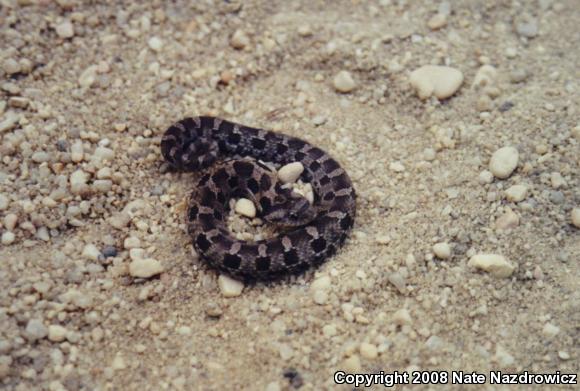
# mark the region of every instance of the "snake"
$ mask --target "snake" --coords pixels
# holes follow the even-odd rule
[[[322,263],[342,246],[353,226],[356,213],[356,193],[349,175],[328,153],[302,139],[277,132],[246,126],[211,116],[184,118],[169,127],[161,138],[160,147],[163,158],[173,170],[185,172],[200,171],[200,177],[189,198],[186,215],[187,231],[199,256],[212,267],[234,278],[269,280],[292,274],[299,274]],[[231,209],[230,199],[248,198],[254,203],[259,217],[276,228],[277,236],[251,241],[237,239],[227,227],[227,216]],[[303,169],[299,179],[312,185],[314,202],[295,192],[280,180],[275,169],[294,162],[301,162]]]

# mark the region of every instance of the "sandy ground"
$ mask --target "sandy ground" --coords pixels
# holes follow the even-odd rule
[[[333,375],[336,370],[364,373],[436,370],[578,373],[580,312],[579,289],[580,232],[579,149],[580,11],[577,1],[461,2],[367,1],[193,1],[109,2],[98,5],[72,0],[0,0],[0,233],[0,388],[8,390],[160,390],[289,390],[352,389],[352,385],[335,386]],[[358,192],[358,212],[352,235],[340,252],[315,271],[274,284],[247,285],[240,296],[226,298],[218,285],[218,275],[194,255],[184,227],[185,199],[196,175],[166,171],[157,144],[169,124],[188,115],[216,115],[238,122],[300,136],[332,153],[350,173]],[[420,99],[410,81],[411,72],[427,64],[449,65],[463,73],[463,84],[447,99]],[[502,179],[490,172],[490,157],[501,147],[514,147],[518,151],[517,166]],[[154,259],[155,276],[144,280],[130,275],[131,258]],[[486,271],[473,266],[478,254],[502,254],[504,263]],[[340,71],[349,72],[340,90],[332,83]],[[442,387],[427,385],[418,388],[465,388],[450,383]],[[498,389],[490,384],[466,389]]]

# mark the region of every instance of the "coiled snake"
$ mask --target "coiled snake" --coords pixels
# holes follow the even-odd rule
[[[355,192],[349,177],[339,164],[324,151],[300,139],[271,131],[248,127],[213,117],[196,117],[181,120],[168,128],[161,141],[161,152],[167,162],[175,169],[184,171],[207,170],[191,194],[187,214],[188,231],[192,238],[195,249],[210,265],[232,276],[263,280],[301,272],[313,265],[319,264],[334,253],[347,237],[355,218]],[[236,239],[227,228],[225,219],[229,210],[229,199],[241,197],[253,200],[262,219],[282,228],[282,233],[273,238],[250,242]],[[277,179],[277,173],[258,161],[273,162],[277,166],[299,161],[304,167],[301,178],[313,186],[315,197],[313,205],[305,198],[294,193]]]

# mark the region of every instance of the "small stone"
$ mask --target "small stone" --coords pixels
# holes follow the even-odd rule
[[[366,343],[361,343],[360,348],[359,346],[359,351],[362,357],[366,359],[373,360],[377,358],[378,356],[378,352],[377,348],[374,344],[368,343],[364,342]]]
[[[50,155],[47,153],[43,151],[38,151],[34,153],[31,158],[35,163],[41,163],[46,162],[50,160]]]
[[[140,239],[134,236],[129,236],[131,237],[128,237],[124,240],[123,245],[125,249],[130,249],[137,248],[141,247],[141,243]]]
[[[15,127],[20,119],[20,115],[12,111],[8,111],[0,121],[0,134],[9,130],[10,130]]]
[[[326,303],[328,299],[328,295],[327,291],[323,290],[317,290],[313,291],[313,300],[316,304],[321,305],[327,304]]]
[[[18,221],[18,217],[15,213],[10,213],[5,216],[4,221],[4,225],[7,230],[12,231],[14,230]]]
[[[71,160],[76,163],[78,163],[82,161],[84,157],[84,151],[82,141],[78,140],[72,144],[71,149]]]
[[[505,230],[512,229],[518,226],[520,221],[519,216],[510,209],[508,209],[505,213],[496,220],[495,225],[496,230]]]
[[[441,243],[436,243],[433,247],[433,251],[436,256],[441,259],[448,259],[451,255],[451,248],[449,244],[445,242],[439,242]]]
[[[389,168],[391,171],[400,173],[405,171],[405,168],[403,164],[399,162],[393,162],[389,164]]]
[[[491,65],[486,64],[480,67],[477,72],[471,87],[476,88],[482,88],[488,86],[494,85],[497,77],[497,69]]]
[[[300,25],[297,30],[299,35],[303,37],[311,36],[312,35],[312,31],[310,26],[308,25]]]
[[[236,201],[235,208],[234,207],[235,212],[243,216],[249,217],[250,218],[254,218],[256,215],[256,208],[254,204],[251,200],[245,198],[241,198]]]
[[[278,178],[284,183],[292,183],[296,182],[304,170],[303,164],[299,162],[294,162],[285,165],[278,170]]]
[[[241,281],[235,280],[228,276],[224,275],[220,275],[218,278],[218,285],[221,292],[224,297],[233,297],[240,296],[243,290],[244,285]]]
[[[543,334],[547,337],[552,338],[559,334],[560,330],[561,329],[557,326],[551,323],[546,323],[543,328]]]
[[[79,77],[78,81],[80,86],[84,88],[88,88],[90,87],[95,83],[97,75],[96,76],[97,69],[98,69],[96,65],[92,65],[87,68],[83,71]]]
[[[111,367],[114,370],[122,370],[126,369],[127,366],[123,357],[121,354],[117,354],[113,360]]]
[[[67,334],[67,330],[65,327],[58,325],[49,325],[48,330],[48,338],[50,341],[57,342],[61,342],[65,340]]]
[[[492,173],[496,178],[505,179],[509,177],[517,167],[519,158],[519,154],[517,149],[513,147],[503,147],[494,152],[490,160],[489,168]]]
[[[403,308],[398,310],[393,314],[392,318],[394,323],[401,326],[406,325],[408,325],[412,323],[412,319],[408,310]]]
[[[280,344],[279,347],[279,354],[282,359],[282,360],[286,361],[290,359],[294,354],[294,352],[292,348],[286,344]]]
[[[329,338],[335,336],[337,333],[337,329],[335,325],[331,324],[326,324],[328,325],[323,326],[322,331],[325,337]]]
[[[537,21],[532,19],[533,20],[530,20],[525,22],[521,22],[516,24],[516,32],[521,36],[527,38],[533,38],[537,36],[538,34],[538,28]]]
[[[571,212],[571,221],[574,226],[578,228],[580,228],[580,208],[573,208]]]
[[[176,331],[179,335],[186,336],[191,335],[192,331],[192,329],[188,326],[179,326]]]
[[[90,187],[86,184],[90,175],[86,173],[80,169],[70,174],[70,180],[71,192],[76,195],[82,195],[88,193]]]
[[[163,42],[159,37],[153,36],[148,41],[148,45],[150,49],[156,52],[158,52],[162,50],[163,48]]]
[[[74,36],[74,29],[73,24],[68,20],[66,20],[56,26],[55,30],[58,36],[61,38],[65,39],[70,38]]]
[[[550,178],[552,188],[556,189],[567,186],[567,182],[566,181],[559,172],[555,172],[551,173]]]
[[[359,373],[362,369],[360,359],[357,355],[352,355],[343,361],[342,365],[340,367],[341,370],[343,370],[348,373]]]
[[[137,259],[132,261],[129,265],[129,272],[131,276],[141,278],[149,278],[162,273],[164,269],[161,263],[155,259],[149,258],[144,259]]]
[[[280,385],[276,382],[269,382],[264,390],[265,391],[282,391],[282,389]]]
[[[463,81],[463,73],[457,69],[445,66],[425,65],[413,71],[410,76],[410,84],[416,91],[420,99],[427,99],[433,94],[439,99],[446,99],[453,95],[459,88]]]
[[[0,193],[0,211],[3,211],[7,209],[10,203],[10,199],[5,195]]]
[[[19,63],[13,58],[7,58],[2,64],[2,68],[6,73],[10,75],[19,73],[21,71],[21,67]]]
[[[13,232],[9,231],[6,231],[2,233],[1,239],[1,243],[4,245],[11,245],[15,240],[15,235]]]
[[[330,277],[325,275],[325,276],[318,277],[318,278],[313,281],[310,287],[311,292],[312,291],[321,290],[325,290],[330,288],[331,286],[331,281]]]
[[[347,93],[352,91],[356,88],[356,84],[351,75],[348,71],[343,70],[336,75],[333,80],[333,85],[335,89],[339,92],[343,93]]]
[[[493,182],[493,175],[490,171],[486,170],[485,170],[481,172],[478,177],[478,180],[480,184],[489,184]]]
[[[95,180],[92,185],[92,190],[98,193],[105,193],[111,191],[112,187],[112,181],[110,180]]]
[[[520,83],[524,81],[530,76],[529,72],[525,69],[521,68],[516,68],[510,72],[510,81],[513,83]]]
[[[30,319],[27,325],[25,330],[26,336],[29,340],[34,341],[44,338],[48,335],[48,329],[40,319]]]
[[[570,354],[568,352],[564,351],[560,351],[558,352],[558,356],[561,360],[565,361],[570,359]]]
[[[87,259],[95,261],[99,260],[102,256],[99,250],[94,244],[90,243],[85,245],[82,252],[82,256],[86,258]]]
[[[504,256],[496,254],[477,254],[472,256],[468,263],[468,266],[477,268],[489,273],[493,276],[499,278],[505,278],[510,277],[515,269],[515,266],[510,263]]]
[[[447,17],[445,14],[437,13],[430,18],[427,24],[430,29],[433,30],[437,30],[447,25]]]
[[[246,34],[246,33],[241,30],[236,30],[232,36],[230,40],[230,44],[234,49],[241,50],[249,46],[250,42],[249,38]]]
[[[559,191],[550,191],[549,194],[549,198],[552,203],[557,204],[561,204],[565,201],[565,197],[563,192]]]
[[[108,258],[117,256],[118,252],[115,246],[109,245],[105,245],[107,246],[104,246],[101,252],[105,258]]]
[[[99,162],[102,161],[109,161],[114,159],[115,155],[113,150],[109,148],[100,146],[96,148],[92,156],[91,155],[91,160]]]
[[[511,202],[519,202],[523,201],[526,197],[528,189],[527,186],[523,185],[514,185],[510,187],[505,191],[506,199]]]
[[[406,291],[406,281],[404,277],[398,272],[392,272],[388,277],[388,281],[395,286],[400,293],[405,293]]]

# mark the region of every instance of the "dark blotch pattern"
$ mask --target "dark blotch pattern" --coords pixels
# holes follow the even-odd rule
[[[223,262],[226,267],[232,269],[238,269],[240,265],[242,260],[240,256],[233,254],[226,254],[224,257]]]
[[[256,270],[260,271],[261,272],[269,270],[271,264],[271,260],[270,257],[258,257],[256,260]]]
[[[207,251],[211,245],[211,243],[209,242],[204,234],[199,234],[196,239],[196,244],[199,250],[203,251]]]
[[[284,252],[284,261],[286,265],[293,265],[298,263],[300,259],[299,258],[297,251],[295,249],[291,249],[288,251]]]
[[[251,176],[253,172],[254,168],[254,165],[248,162],[242,161],[237,161],[233,163],[234,171],[235,169],[236,174],[243,178],[247,178]]]
[[[319,253],[323,251],[326,247],[327,243],[325,239],[321,237],[311,241],[311,246],[314,252]]]

